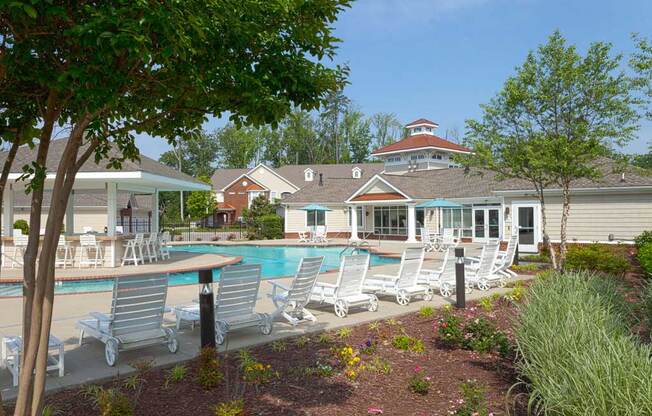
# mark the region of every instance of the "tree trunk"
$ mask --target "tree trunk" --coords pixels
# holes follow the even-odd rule
[[[567,226],[568,218],[570,210],[570,183],[564,183],[562,189],[562,212],[560,228],[560,246],[559,269],[561,270],[564,268],[566,259],[567,251]]]
[[[543,192],[543,188],[539,188],[538,193],[541,209],[541,213],[542,231],[544,247],[548,250],[550,257],[553,269],[557,270],[557,264],[556,253],[549,237],[547,229],[547,214],[544,195]]]
[[[3,403],[1,391],[0,392],[0,416],[6,416],[6,413],[3,406]]]

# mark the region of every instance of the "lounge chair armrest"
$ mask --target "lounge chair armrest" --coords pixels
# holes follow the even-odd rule
[[[389,280],[397,280],[399,276],[395,275],[379,274],[375,274],[371,276],[373,277],[372,278],[378,279]]]
[[[336,289],[338,285],[329,283],[321,282],[317,282],[316,284],[315,282],[315,287],[319,287]]]
[[[441,274],[441,271],[439,270],[427,269],[421,269],[421,275],[431,276],[433,275],[437,275],[437,276]]]
[[[99,321],[97,322],[104,321],[111,321],[111,318],[105,314],[104,313],[96,312],[91,312],[89,315],[97,320]]]
[[[277,287],[278,288],[285,291],[289,291],[289,288],[278,282],[269,280],[271,281],[267,282],[273,286],[275,291]]]

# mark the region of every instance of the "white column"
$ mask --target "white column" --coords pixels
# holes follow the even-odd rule
[[[408,212],[408,234],[407,243],[417,243],[416,236],[416,204],[407,204]]]
[[[5,194],[3,199],[2,222],[2,228],[6,237],[13,237],[14,210],[14,191],[11,184],[7,184],[5,190]]]
[[[107,198],[107,236],[116,236],[116,231],[117,199],[117,183],[106,182]]]
[[[69,197],[66,209],[65,220],[65,234],[70,235],[74,234],[74,206],[75,202],[74,193],[76,191],[72,190]]]
[[[159,193],[158,189],[155,189],[152,195],[152,211],[151,228],[152,232],[157,233],[159,232]]]
[[[349,210],[350,217],[351,221],[351,232],[350,241],[359,241],[358,232],[357,215],[357,211],[356,206],[351,206]]]

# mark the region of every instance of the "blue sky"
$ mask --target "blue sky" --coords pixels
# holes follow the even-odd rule
[[[537,47],[557,28],[564,36],[583,51],[593,41],[611,41],[615,52],[625,53],[625,59],[634,47],[629,34],[636,32],[652,38],[652,0],[611,1],[607,0],[357,0],[351,9],[344,12],[336,24],[336,33],[342,40],[336,62],[349,64],[351,69],[350,84],[344,92],[367,114],[378,112],[393,112],[406,123],[422,116],[440,124],[439,134],[443,136],[447,129],[456,129],[463,133],[465,119],[480,117],[479,105],[488,101],[501,87],[504,81],[524,59],[528,51]],[[625,149],[630,152],[645,152],[652,139],[652,122],[643,122],[637,139]],[[140,138],[138,142],[142,153],[155,158],[169,147],[161,139]],[[224,124],[224,120],[211,120],[206,127],[211,130]]]

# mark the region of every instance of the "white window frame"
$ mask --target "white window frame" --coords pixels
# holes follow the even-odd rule
[[[362,173],[360,168],[355,167],[355,168],[352,169],[352,177],[355,179],[360,179]]]
[[[314,172],[310,169],[308,169],[304,171],[304,180],[307,181],[313,181],[314,179]]]

